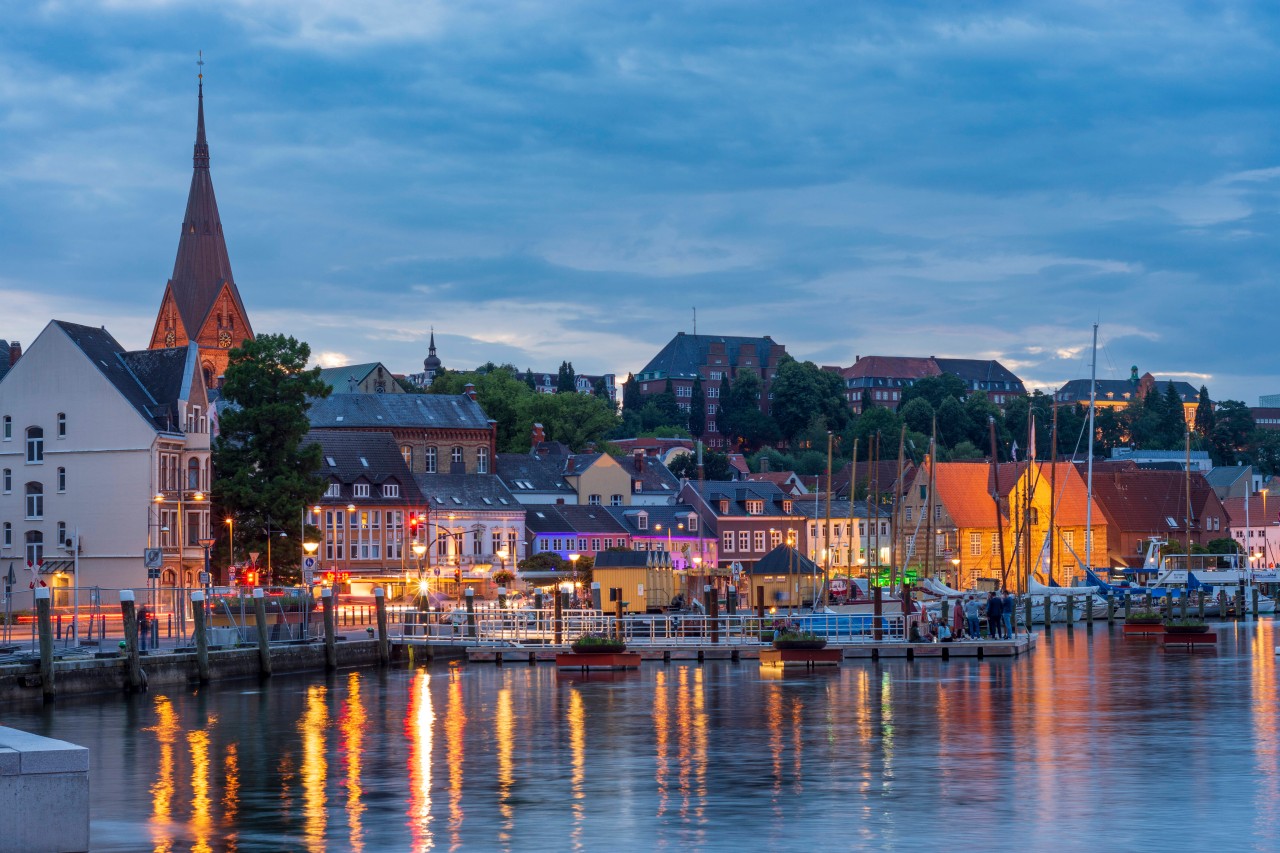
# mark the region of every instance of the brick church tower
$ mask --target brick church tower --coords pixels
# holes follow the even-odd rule
[[[205,134],[201,75],[198,97],[198,118],[193,160],[194,170],[173,272],[167,284],[148,349],[156,349],[186,346],[192,339],[197,342],[207,387],[217,387],[228,365],[230,349],[253,337],[251,325],[233,277],[209,170],[209,150]]]

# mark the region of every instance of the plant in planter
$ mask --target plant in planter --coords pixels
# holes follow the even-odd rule
[[[1196,634],[1207,633],[1209,627],[1203,620],[1187,618],[1189,619],[1168,620],[1163,623],[1166,633],[1175,634]]]
[[[571,647],[574,653],[583,654],[617,654],[626,651],[626,643],[606,635],[588,633],[581,636],[572,642]]]
[[[776,632],[773,642],[775,648],[781,650],[815,650],[824,648],[827,643],[826,639],[809,632],[793,631]]]
[[[1153,610],[1135,610],[1130,613],[1126,620],[1127,624],[1161,624],[1164,620],[1164,616],[1159,611]]]

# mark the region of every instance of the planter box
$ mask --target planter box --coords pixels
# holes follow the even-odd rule
[[[786,668],[791,667],[812,668],[822,666],[839,666],[844,652],[840,649],[764,649],[759,652],[759,659],[762,666]]]
[[[1125,623],[1123,626],[1123,632],[1125,636],[1162,635],[1166,632],[1163,624],[1159,623]]]
[[[563,653],[555,655],[555,665],[560,669],[588,671],[595,670],[616,670],[635,669],[639,668],[641,661],[640,653],[617,653],[591,654]]]
[[[598,643],[589,645],[579,645],[575,644],[571,645],[573,653],[583,655],[612,655],[622,653],[626,651],[626,643]]]
[[[808,640],[795,640],[773,639],[773,647],[778,650],[819,650],[824,649],[827,643],[826,639]]]

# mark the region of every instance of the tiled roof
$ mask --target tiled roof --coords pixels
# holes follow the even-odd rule
[[[935,358],[933,360],[941,372],[953,374],[979,389],[988,388],[994,386],[999,389],[1006,389],[1016,393],[1025,393],[1025,388],[1021,380],[997,360],[985,359]]]
[[[1097,400],[1106,401],[1122,401],[1136,398],[1141,399],[1137,386],[1130,380],[1097,380],[1095,392]],[[1090,394],[1090,379],[1077,379],[1068,381],[1056,391],[1059,400],[1088,402]],[[1182,398],[1184,403],[1198,402],[1200,391],[1188,382],[1159,379],[1154,379],[1154,389],[1161,394],[1166,393],[1168,384],[1172,383],[1177,394]]]
[[[774,548],[748,568],[751,575],[785,575],[790,574],[809,575],[820,574],[823,570],[798,550],[787,545],[783,544]]]
[[[931,358],[924,357],[871,356],[859,357],[853,365],[840,371],[844,379],[875,378],[900,379],[913,381],[920,378],[938,375],[941,371]]]
[[[345,393],[349,386],[349,379],[354,378],[357,383],[363,382],[373,370],[379,366],[380,362],[373,362],[363,364],[349,365],[338,367],[325,368],[320,371],[320,378],[338,393]],[[388,370],[387,375],[391,377]]]
[[[416,428],[489,429],[488,419],[477,402],[464,395],[405,394],[361,394],[335,394],[323,399],[312,399],[308,415],[312,428]]]
[[[783,510],[783,502],[793,500],[773,483],[725,481],[708,481],[702,482],[690,481],[688,485],[696,493],[701,494],[717,517],[750,517],[746,510],[746,500],[763,500],[765,504],[763,516],[777,516],[786,515]],[[729,513],[720,513],[719,502],[722,498],[729,500]],[[794,505],[791,514],[795,514]]]
[[[547,458],[518,453],[497,453],[496,458],[496,472],[506,486],[513,494],[537,492],[555,493],[567,496],[576,494],[574,490],[563,478],[563,457]]]
[[[940,501],[956,525],[961,528],[977,528],[994,527],[995,509],[992,498],[992,467],[985,463],[939,463],[934,474],[936,489],[936,499]],[[1002,466],[1000,484],[1003,495],[1008,495],[1025,466],[1005,462]]]
[[[1219,488],[1231,486],[1251,471],[1251,466],[1216,466],[1204,474],[1207,481],[1211,486]]]
[[[606,509],[632,536],[659,538],[665,536],[668,530],[673,531],[673,536],[697,535],[697,532],[680,531],[679,525],[687,523],[688,516],[696,513],[692,507],[684,504],[673,505],[608,507]],[[641,512],[646,513],[647,529],[641,530],[638,526],[638,517]],[[657,525],[661,525],[661,529],[657,530]]]
[[[182,390],[188,362],[192,357],[189,347],[128,352],[104,329],[55,320],[56,324],[115,388],[155,430],[174,432],[182,431],[178,416],[177,403]]]
[[[1185,536],[1186,496],[1186,474],[1181,472],[1141,470],[1136,467],[1094,466],[1093,484],[1095,500],[1104,513],[1109,523],[1119,530],[1147,534],[1177,534],[1180,530]],[[1212,508],[1221,504],[1202,474],[1193,471],[1190,475],[1193,513],[1197,529],[1207,506]]]
[[[312,429],[301,441],[303,447],[317,444],[321,447],[322,461],[317,476],[342,483],[342,494],[337,497],[322,498],[322,502],[335,502],[346,503],[356,499],[360,503],[423,504],[425,500],[405,462],[391,433]],[[354,498],[352,484],[365,481],[372,486],[369,497]],[[385,484],[399,484],[401,494],[396,498],[383,498],[380,488]]]
[[[9,357],[10,351],[10,343],[0,338],[0,380],[2,380],[10,369]]]
[[[446,514],[450,511],[524,511],[522,507],[503,483],[496,475],[466,474],[416,474],[414,479],[433,512]]]
[[[679,480],[658,457],[645,456],[643,460],[643,471],[637,472],[633,455],[617,459],[619,465],[634,480],[641,480],[641,493],[655,493],[673,497],[678,493],[680,486]]]
[[[653,379],[676,378],[693,379],[708,361],[712,342],[724,343],[727,364],[723,367],[737,369],[747,357],[753,362],[751,366],[758,374],[761,367],[768,364],[770,352],[775,343],[770,337],[730,337],[686,334],[682,332],[676,335],[635,377],[645,376],[649,382]]]
[[[1249,501],[1247,512],[1244,497],[1227,498],[1223,503],[1230,520],[1229,524],[1233,527],[1244,528],[1247,522],[1250,527],[1261,527],[1268,524],[1273,525],[1280,523],[1280,497],[1274,499],[1264,500],[1263,495],[1259,493],[1252,496]]]
[[[628,529],[615,519],[606,508],[597,506],[546,505],[526,505],[526,528],[534,534],[545,533],[572,533],[590,535],[626,536]]]

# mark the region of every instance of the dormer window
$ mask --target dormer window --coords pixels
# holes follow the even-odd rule
[[[745,502],[747,514],[752,515],[763,515],[764,509],[764,504],[763,500],[748,500]]]
[[[791,514],[793,510],[793,502],[790,500],[784,500],[782,503],[783,514]]]
[[[341,484],[337,482],[332,482],[328,484],[324,497],[340,497],[341,493]]]
[[[382,498],[400,498],[400,486],[397,484],[392,484],[384,484],[382,488]]]
[[[719,513],[723,515],[729,513],[729,509],[730,501],[727,499],[721,499],[719,502]]]
[[[691,532],[697,532],[698,528],[698,516],[692,513],[687,516],[686,525],[687,529]]]
[[[368,498],[370,495],[370,485],[367,483],[358,483],[353,485],[353,496],[359,498]]]
[[[648,518],[647,513],[642,512],[637,515],[637,529],[642,530],[648,530]]]
[[[643,488],[643,481],[639,479],[633,480],[633,492],[641,492]]]

